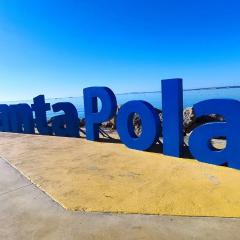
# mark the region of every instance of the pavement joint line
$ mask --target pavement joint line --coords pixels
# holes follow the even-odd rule
[[[11,190],[0,194],[0,197],[7,194],[17,191],[21,189],[32,185],[32,183],[28,184],[17,188],[15,189],[13,189]]]
[[[0,198],[3,195],[16,191],[29,186],[33,186],[40,190],[42,193],[46,195],[54,202],[59,206],[65,210],[68,211],[72,211],[71,209],[67,209],[61,204],[53,197],[45,191],[39,186],[33,182],[32,182],[30,178],[26,176],[14,165],[10,162],[4,157],[0,155],[0,160],[1,160],[5,163],[10,167],[13,169],[25,179],[31,183],[28,184],[15,189],[0,194]]]
[[[0,196],[6,195],[6,194],[14,192],[26,187],[33,185],[34,184],[30,181],[31,182],[27,184],[14,189],[10,190],[6,192],[0,193]],[[25,176],[17,170],[17,168],[12,165],[7,159],[0,155],[0,159],[3,160],[4,164],[5,163],[16,171],[21,175],[21,177],[25,178]],[[25,179],[29,181],[27,178]]]
[[[5,163],[11,167],[13,167],[15,169],[19,172],[16,167],[13,166],[6,158],[1,155],[0,154],[0,159],[2,159]],[[21,173],[21,175],[22,175],[22,174]]]

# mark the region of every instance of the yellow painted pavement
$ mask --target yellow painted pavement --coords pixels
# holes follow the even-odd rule
[[[0,133],[0,156],[6,159],[34,183],[64,207],[68,209],[75,210],[106,212],[173,215],[206,216],[240,217],[240,171],[228,168],[205,164],[191,159],[181,159],[165,156],[158,153],[142,152],[129,149],[122,144],[102,142],[92,142],[82,139],[47,136]]]

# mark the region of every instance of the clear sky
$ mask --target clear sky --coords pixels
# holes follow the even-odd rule
[[[161,79],[179,77],[184,78],[184,88],[232,85],[240,85],[240,0],[234,0],[142,0],[68,0],[64,1],[46,0],[0,0],[0,100],[11,100],[30,99],[39,94],[44,94],[48,97],[81,96],[83,87],[94,86],[109,86],[117,93],[136,91],[148,91],[161,90]]]

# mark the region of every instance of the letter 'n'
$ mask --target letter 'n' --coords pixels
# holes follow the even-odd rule
[[[11,130],[10,124],[9,111],[9,106],[5,104],[0,104],[0,131],[3,132],[10,132]]]
[[[10,118],[11,130],[13,132],[20,133],[24,133],[33,134],[34,132],[34,126],[33,115],[31,107],[27,104],[18,104],[14,105],[9,105],[9,114]]]

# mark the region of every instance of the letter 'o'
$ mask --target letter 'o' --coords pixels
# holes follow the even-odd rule
[[[147,150],[156,142],[159,137],[160,129],[160,119],[156,111],[151,104],[144,101],[130,101],[122,105],[118,113],[117,118],[117,130],[121,140],[126,146],[133,149],[142,150]],[[136,136],[135,131],[134,133],[133,118],[135,113],[139,114],[141,121],[142,127],[142,131],[140,136]]]
[[[236,100],[226,99],[212,99],[210,100],[206,100],[195,104],[193,108],[196,115],[196,117],[212,114],[217,114],[223,116],[224,120],[223,122],[213,122],[204,124],[194,129],[190,136],[189,141],[189,148],[191,153],[196,159],[200,161],[217,165],[224,165],[226,164],[230,167],[240,169],[240,143],[239,139],[240,125],[240,102]],[[220,150],[213,147],[210,140],[217,137],[225,137],[227,142],[225,148]]]

